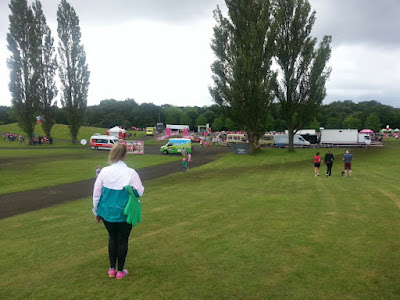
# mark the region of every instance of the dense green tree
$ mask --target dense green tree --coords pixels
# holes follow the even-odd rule
[[[203,114],[199,116],[196,119],[196,126],[206,125],[207,121],[207,117]]]
[[[377,131],[381,130],[382,126],[380,122],[379,117],[374,113],[370,113],[367,118],[364,126],[366,129],[370,129],[374,131],[375,132],[379,132]]]
[[[39,46],[39,51],[38,56],[39,62],[38,66],[39,76],[38,89],[39,87],[39,113],[42,119],[42,127],[47,137],[51,137],[51,130],[55,122],[55,108],[57,105],[55,98],[58,93],[55,82],[55,76],[57,65],[54,46],[54,39],[51,34],[51,30],[47,24],[46,19],[43,13],[42,6],[39,0],[36,0],[32,6],[35,22],[35,27],[37,39]]]
[[[162,123],[162,118],[161,111],[157,106],[152,103],[143,103],[140,105],[140,109],[147,115],[146,127],[148,126],[152,127],[156,126],[156,123],[159,122],[159,119]]]
[[[10,72],[10,79],[9,88],[12,98],[12,104],[17,117],[19,126],[27,135],[29,144],[32,144],[32,140],[35,126],[38,104],[38,84],[39,80],[38,67],[38,43],[35,29],[34,16],[32,10],[28,5],[26,0],[11,0],[9,7],[11,11],[11,15],[9,15],[9,32],[7,35],[8,48],[11,53],[11,57],[7,61]]]
[[[195,121],[198,115],[198,112],[196,108],[192,107],[186,107],[183,109],[183,113],[189,118],[186,121],[189,123],[183,123],[189,125],[189,127],[193,130],[195,126]]]
[[[224,130],[224,121],[222,117],[218,117],[216,118],[215,118],[211,125],[212,130],[215,131],[220,131]]]
[[[127,120],[126,120],[122,123],[122,127],[126,129],[126,130],[130,130],[132,126],[132,124]]]
[[[316,129],[314,130],[319,131],[321,126],[320,125],[320,124],[315,117],[309,124],[307,124],[306,128],[309,129]]]
[[[348,129],[356,129],[360,130],[361,128],[362,123],[361,120],[354,115],[349,115],[351,116],[346,117],[343,122],[342,125],[343,128]]]
[[[237,131],[241,129],[238,125],[238,124],[233,121],[233,120],[228,117],[226,118],[225,119],[225,124],[224,126],[227,131]]]
[[[189,123],[190,124],[192,122],[191,119],[187,113],[187,112],[184,111],[180,116],[180,120],[179,124],[184,125],[188,125],[190,127]]]
[[[264,131],[265,119],[265,114],[273,98],[273,85],[275,81],[275,73],[271,71],[272,57],[274,53],[275,29],[272,25],[272,7],[269,0],[225,0],[228,11],[228,17],[224,17],[219,7],[213,12],[217,24],[214,28],[214,36],[211,47],[217,59],[212,65],[214,86],[209,89],[214,101],[224,110],[227,116],[246,130],[250,143],[250,153],[254,153],[254,143],[257,137]]]
[[[174,125],[179,124],[182,111],[180,108],[173,106],[171,106],[166,109],[166,124]]]
[[[205,116],[207,121],[206,122],[204,125],[207,123],[211,124],[214,119],[216,114],[212,111],[212,110],[208,109],[201,115],[204,115]]]
[[[0,106],[0,124],[6,124],[14,122],[18,121],[16,120],[18,119],[14,118],[11,112],[11,108],[6,106]]]
[[[281,78],[275,89],[276,96],[281,105],[281,114],[286,123],[289,134],[289,151],[294,151],[293,138],[296,131],[303,128],[307,124],[315,117],[322,102],[326,94],[325,84],[330,74],[330,70],[326,65],[330,57],[331,51],[330,45],[331,41],[331,36],[324,36],[319,48],[315,50],[317,39],[310,36],[315,20],[315,11],[311,12],[311,6],[307,0],[275,0],[277,4],[275,18],[277,23],[278,31],[276,41],[277,45],[276,60],[278,64]]]
[[[67,120],[67,116],[65,108],[63,108],[55,107],[55,123],[58,124],[62,124],[67,125],[68,121]]]
[[[266,114],[265,121],[265,131],[274,131],[275,129],[275,120],[272,115],[271,112],[269,112]]]
[[[330,117],[327,121],[326,126],[325,124],[325,129],[338,129],[342,128],[342,121],[339,119],[334,117]]]
[[[83,46],[81,43],[81,32],[79,24],[79,19],[73,7],[72,7],[66,0],[62,0],[58,7],[57,14],[59,44],[58,51],[60,59],[59,71],[60,79],[62,87],[61,102],[66,109],[72,143],[77,143],[77,138],[80,126],[83,124],[85,111],[87,103],[90,73],[86,61],[86,54]]]

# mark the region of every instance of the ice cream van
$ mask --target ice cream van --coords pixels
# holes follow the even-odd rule
[[[111,150],[112,146],[116,143],[120,142],[120,141],[117,136],[101,135],[93,135],[90,139],[90,143],[91,149],[93,149],[98,150],[96,149],[105,150]]]
[[[171,138],[168,143],[160,148],[160,152],[164,154],[175,153],[182,153],[182,150],[185,149],[187,153],[191,153],[192,152],[191,139],[177,138]]]

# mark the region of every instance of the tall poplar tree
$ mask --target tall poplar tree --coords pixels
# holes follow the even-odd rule
[[[59,45],[58,50],[60,60],[59,69],[60,79],[62,86],[61,102],[67,113],[68,124],[72,140],[72,143],[77,143],[77,138],[80,126],[84,123],[84,113],[87,106],[87,102],[89,83],[89,78],[90,74],[86,60],[86,56],[84,48],[81,42],[81,33],[79,23],[79,19],[74,9],[66,0],[62,0],[58,7],[57,13]]]
[[[214,12],[214,17],[218,24],[214,28],[214,36],[211,46],[217,59],[212,65],[214,86],[209,88],[214,101],[223,108],[227,116],[245,130],[249,136],[250,153],[254,153],[254,144],[265,130],[265,118],[267,109],[273,98],[273,87],[276,75],[271,70],[271,65],[274,49],[275,29],[272,22],[272,8],[269,0],[225,0],[228,10],[228,17],[223,16],[219,7]]]
[[[42,6],[39,0],[36,0],[32,5],[35,21],[35,26],[36,34],[39,46],[39,57],[38,55],[39,62],[38,66],[39,78],[39,112],[42,119],[42,127],[47,137],[51,137],[51,130],[55,122],[55,108],[57,104],[55,98],[58,92],[55,83],[55,75],[57,68],[54,45],[54,39],[51,35],[51,30],[47,24],[46,19],[43,13]]]
[[[331,51],[330,45],[331,41],[331,36],[324,36],[317,50],[316,45],[317,39],[310,36],[315,20],[315,11],[311,12],[311,6],[307,0],[275,0],[276,6],[275,17],[278,29],[278,34],[276,39],[277,47],[276,58],[279,68],[280,79],[275,88],[276,95],[281,105],[281,117],[285,120],[289,134],[289,151],[294,151],[293,142],[294,133],[308,124],[314,119],[322,102],[326,95],[326,91],[325,84],[330,75],[330,69],[326,65],[330,57]]]
[[[18,119],[18,123],[20,127],[28,136],[28,143],[32,145],[32,140],[35,126],[38,101],[38,80],[39,78],[37,70],[38,62],[38,46],[35,31],[33,11],[28,5],[26,0],[11,0],[9,7],[11,11],[9,18],[10,23],[9,28],[9,32],[7,35],[8,49],[12,53],[7,62],[10,70],[10,79],[9,88],[12,98],[12,105]]]

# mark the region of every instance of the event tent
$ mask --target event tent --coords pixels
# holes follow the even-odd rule
[[[120,128],[121,127],[116,126],[108,130],[107,131],[107,135],[110,135],[118,137],[119,139],[123,139],[127,138],[127,135],[125,130]]]
[[[372,133],[374,132],[370,129],[364,129],[359,132],[361,133]]]

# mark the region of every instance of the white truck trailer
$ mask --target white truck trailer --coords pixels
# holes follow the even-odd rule
[[[345,145],[370,145],[371,141],[370,136],[366,134],[359,133],[357,129],[321,129],[321,135],[320,144]]]

